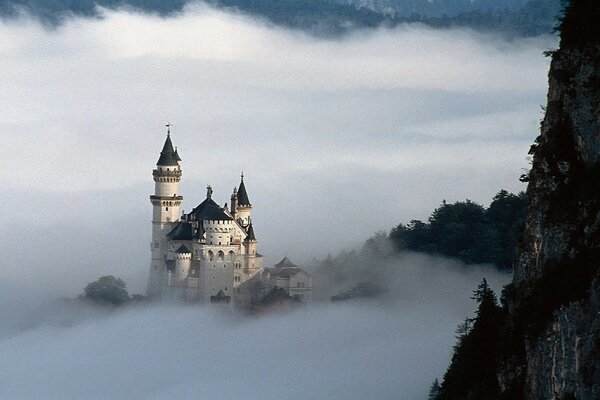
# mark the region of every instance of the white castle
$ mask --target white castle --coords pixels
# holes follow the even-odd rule
[[[238,188],[234,188],[229,209],[216,203],[212,198],[212,188],[208,185],[206,199],[189,213],[180,215],[180,208],[183,198],[178,190],[182,174],[181,159],[176,148],[172,144],[169,124],[167,137],[153,173],[155,192],[150,198],[153,208],[151,253],[152,253],[147,291],[149,297],[189,302],[229,303],[232,299],[236,306],[248,307],[275,286],[285,289],[291,296],[296,296],[303,300],[310,300],[312,291],[312,277],[285,258],[273,268],[263,268],[263,255],[257,252],[257,242],[251,217],[252,207],[245,187],[243,174]]]

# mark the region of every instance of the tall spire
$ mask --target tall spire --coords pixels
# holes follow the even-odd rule
[[[251,206],[245,186],[244,181],[244,175],[242,171],[241,178],[241,182],[238,189],[237,194],[238,205],[241,206]]]
[[[247,241],[256,241],[256,239],[252,223],[250,223],[247,229],[247,237],[244,239]]]
[[[169,129],[167,129],[167,137],[166,139],[158,161],[157,160],[157,165],[170,166],[177,166],[179,161],[181,160],[177,152],[174,148],[171,140],[170,131],[170,127],[173,125],[169,123],[165,126]]]

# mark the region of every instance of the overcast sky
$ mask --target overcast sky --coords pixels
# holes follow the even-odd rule
[[[6,279],[32,282],[44,277],[48,290],[71,295],[97,276],[109,273],[123,276],[134,291],[144,291],[149,255],[152,181],[151,173],[165,138],[165,123],[173,123],[173,140],[183,159],[183,209],[188,211],[204,199],[207,183],[212,185],[216,201],[226,202],[244,170],[260,248],[270,265],[287,254],[298,263],[356,246],[373,233],[416,218],[424,219],[440,202],[470,199],[485,203],[502,187],[515,192],[524,188],[517,179],[527,166],[527,150],[537,134],[544,99],[548,61],[541,53],[555,45],[551,37],[509,41],[466,31],[438,30],[417,26],[356,32],[342,39],[326,40],[267,26],[253,20],[196,6],[174,19],[122,12],[107,12],[101,20],[72,19],[51,31],[25,18],[0,23],[0,111],[0,178],[3,184],[2,201],[4,272]]]

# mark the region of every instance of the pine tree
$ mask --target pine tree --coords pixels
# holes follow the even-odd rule
[[[437,400],[441,390],[441,387],[437,378],[436,378],[432,384],[430,388],[428,396],[428,400]]]
[[[497,358],[498,336],[503,324],[503,316],[502,309],[499,305],[495,294],[488,284],[484,278],[475,291],[472,298],[478,303],[475,319],[466,319],[457,329],[457,342],[451,364],[445,374],[437,400],[472,399],[494,399],[499,393],[499,388],[496,376],[498,363]]]

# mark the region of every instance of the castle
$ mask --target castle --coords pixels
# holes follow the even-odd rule
[[[311,300],[312,286],[312,277],[286,258],[272,268],[263,268],[263,256],[257,252],[257,242],[251,217],[252,209],[242,173],[239,188],[234,188],[231,198],[230,208],[217,204],[212,198],[212,188],[208,185],[206,198],[189,213],[180,215],[180,209],[183,199],[178,189],[182,174],[181,159],[171,140],[170,125],[168,125],[167,137],[153,173],[155,192],[150,198],[153,208],[151,254],[152,252],[147,291],[149,297],[189,302],[231,303],[246,308],[255,303],[269,290],[277,286],[285,289],[289,294],[305,300]]]

